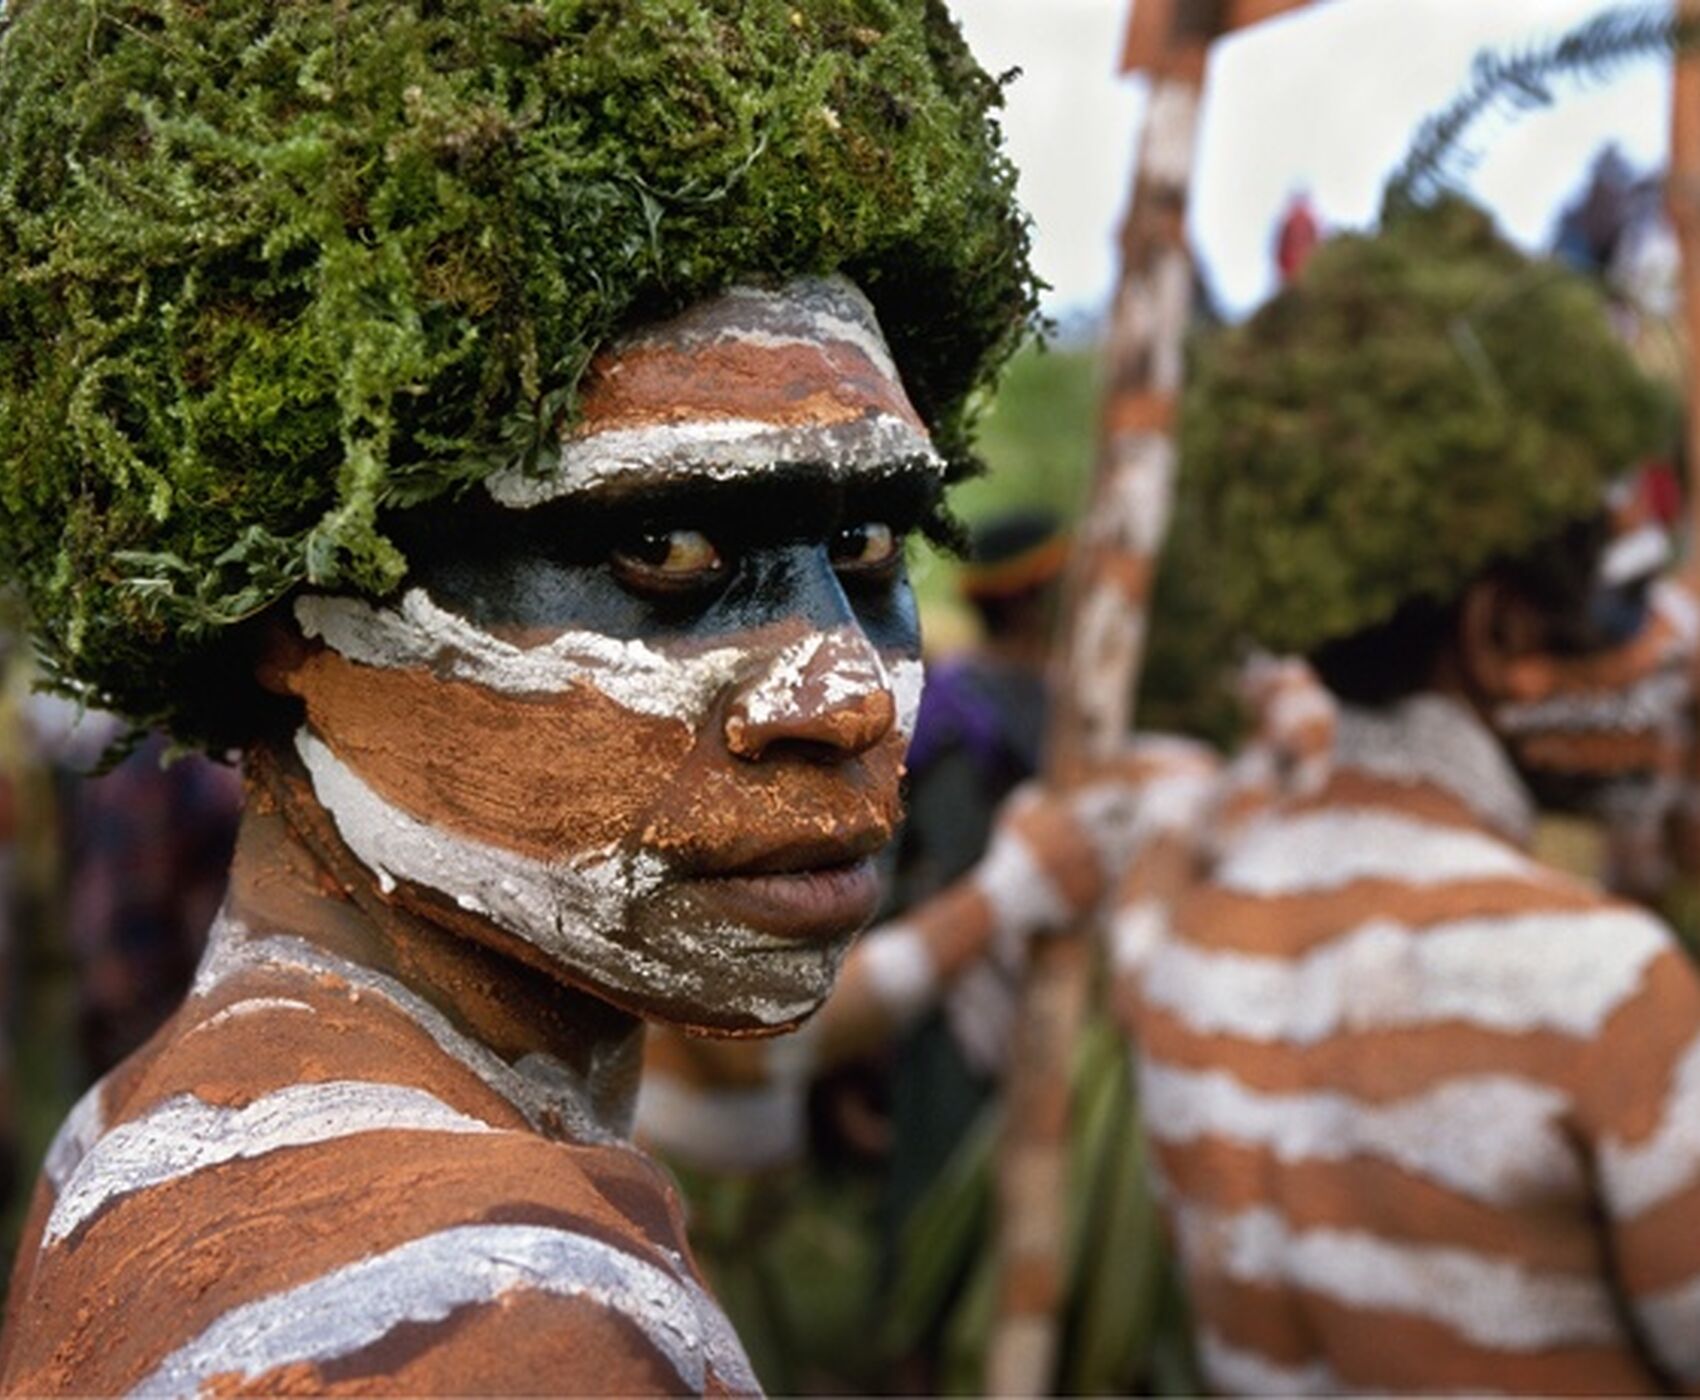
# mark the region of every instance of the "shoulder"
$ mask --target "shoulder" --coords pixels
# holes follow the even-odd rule
[[[555,1141],[536,1128],[535,1098],[517,1068],[440,1039],[383,996],[327,978],[273,987],[236,977],[189,1006],[163,1044],[82,1105],[55,1148],[29,1259],[18,1275],[5,1387],[30,1392],[192,1391],[201,1386],[467,1392],[534,1389],[650,1392],[744,1387],[749,1373],[722,1313],[703,1290],[689,1261],[677,1197],[661,1170],[625,1144]]]
[[[359,1376],[363,1388],[466,1391],[527,1389],[547,1374],[549,1389],[669,1391],[739,1385],[748,1373],[725,1319],[698,1281],[687,1254],[677,1199],[660,1171],[630,1148],[550,1142],[529,1130],[494,1129],[415,1089],[337,1081],[301,1084],[232,1108],[178,1096],[113,1126],[82,1156],[48,1211],[36,1257],[15,1303],[17,1339],[5,1385],[39,1392],[192,1391],[215,1380],[272,1391],[311,1382],[316,1391]]]

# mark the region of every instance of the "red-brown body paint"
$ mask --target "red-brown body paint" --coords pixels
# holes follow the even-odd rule
[[[401,600],[302,599],[261,670],[265,685],[301,701],[301,729],[248,752],[249,799],[228,901],[189,1001],[149,1045],[90,1093],[54,1147],[18,1261],[0,1371],[6,1393],[105,1393],[133,1389],[219,1393],[727,1393],[756,1387],[735,1336],[694,1273],[671,1183],[627,1141],[645,1015],[731,1034],[785,1030],[817,1005],[853,932],[857,866],[891,834],[914,691],[914,615],[899,561],[868,574],[834,552],[842,515],[895,478],[935,477],[938,468],[859,293],[843,281],[811,279],[782,289],[744,289],[635,338],[596,365],[584,415],[552,471],[490,487],[484,518],[528,525],[484,573],[425,550]],[[776,472],[804,472],[830,507],[820,524],[749,540],[688,616],[628,592],[607,558],[556,557],[530,514],[552,520],[700,485],[758,496]]]

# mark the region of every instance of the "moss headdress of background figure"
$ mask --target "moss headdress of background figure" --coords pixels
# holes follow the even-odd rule
[[[1675,413],[1661,388],[1637,368],[1609,325],[1602,296],[1580,276],[1518,252],[1498,236],[1487,213],[1449,197],[1394,216],[1379,234],[1341,236],[1322,247],[1299,279],[1243,324],[1202,343],[1186,396],[1179,534],[1211,562],[1202,586],[1215,591],[1230,630],[1279,652],[1304,653],[1389,620],[1408,599],[1446,605],[1490,562],[1517,558],[1571,524],[1598,515],[1606,485],[1674,436]]]
[[[992,114],[1001,99],[936,0],[690,0],[313,4],[14,1],[0,25],[0,566],[23,585],[51,677],[97,703],[204,743],[243,738],[233,707],[227,631],[303,583],[383,594],[399,584],[406,562],[384,533],[382,513],[462,489],[497,470],[537,464],[573,418],[576,385],[593,352],[621,327],[683,307],[737,279],[844,271],[872,298],[914,403],[956,471],[967,470],[970,401],[1031,324],[1037,287]]]

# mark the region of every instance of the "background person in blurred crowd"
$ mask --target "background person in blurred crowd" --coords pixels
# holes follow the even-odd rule
[[[1306,655],[1341,708],[1327,782],[1246,828],[1129,967],[1122,1002],[1138,1044],[1143,1109],[1211,1384],[1230,1393],[1448,1389],[1643,1393],[1700,1380],[1700,1096],[1700,977],[1659,921],[1534,861],[1525,850],[1537,794],[1572,801],[1604,777],[1599,764],[1570,760],[1645,724],[1648,692],[1692,667],[1692,634],[1661,628],[1649,599],[1662,563],[1611,512],[1612,481],[1666,430],[1659,399],[1614,341],[1591,291],[1555,271],[1536,276],[1475,211],[1450,201],[1324,248],[1301,280],[1204,354],[1188,411],[1188,479],[1215,530],[1230,611],[1249,636]]]
[[[1046,673],[1069,537],[1056,513],[1029,507],[994,514],[974,526],[957,588],[979,623],[974,645],[930,664],[910,756],[907,818],[898,846],[891,899],[897,911],[916,908],[971,868],[987,849],[994,814],[1007,795],[1037,772],[1044,737]],[[925,1018],[893,1052],[889,1078],[893,1129],[888,1211],[900,1223],[961,1139],[993,1089],[1013,1027],[1016,993],[1023,962],[1012,944],[977,962],[951,989],[937,1013]]]
[[[36,695],[25,709],[32,755],[53,769],[65,943],[73,966],[81,1084],[107,1072],[159,1028],[182,999],[205,945],[207,930],[223,896],[241,803],[241,783],[235,768],[194,753],[165,762],[169,741],[154,734],[105,774],[97,772],[108,750],[126,736],[124,721],[52,695]]]

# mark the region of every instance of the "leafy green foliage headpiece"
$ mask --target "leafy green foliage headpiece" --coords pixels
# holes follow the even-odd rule
[[[1598,291],[1556,264],[1527,258],[1498,238],[1487,215],[1457,198],[1399,214],[1376,236],[1341,236],[1319,250],[1300,278],[1244,323],[1200,345],[1184,409],[1182,487],[1211,589],[1232,629],[1278,651],[1303,653],[1386,620],[1409,598],[1451,601],[1491,561],[1515,559],[1600,508],[1609,481],[1670,438],[1671,409],[1661,390],[1638,369],[1613,333]]]
[[[101,704],[193,734],[197,669],[226,629],[304,582],[381,594],[400,582],[406,562],[382,533],[380,511],[430,500],[540,452],[572,417],[576,383],[595,348],[627,324],[677,309],[740,278],[844,271],[872,297],[915,403],[953,464],[967,466],[970,400],[1032,322],[1036,285],[994,114],[1001,89],[975,65],[939,0],[15,0],[0,23],[0,570],[21,582],[53,673]]]

